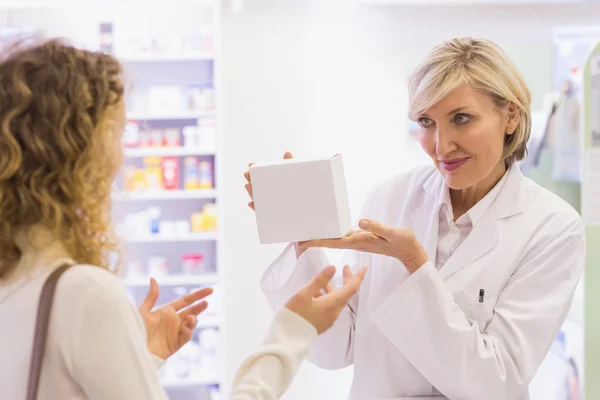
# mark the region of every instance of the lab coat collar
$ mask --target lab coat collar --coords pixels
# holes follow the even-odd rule
[[[440,270],[441,277],[446,278],[480,258],[496,246],[499,238],[497,220],[521,213],[525,210],[526,198],[526,191],[524,183],[524,178],[518,167],[511,167],[507,173],[506,180],[500,189],[493,205],[487,209],[466,239]],[[444,186],[442,176],[435,169],[425,182],[423,188],[426,194],[423,204],[411,215],[413,230],[418,240],[425,248],[429,258],[434,261],[437,249],[439,222],[440,192]]]

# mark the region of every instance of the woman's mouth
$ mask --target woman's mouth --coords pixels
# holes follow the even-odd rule
[[[458,158],[460,159],[456,159],[440,161],[439,162],[443,169],[449,172],[455,171],[456,170],[465,164],[469,159],[470,158]]]

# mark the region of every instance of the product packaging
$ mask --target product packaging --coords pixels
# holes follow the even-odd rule
[[[125,127],[123,135],[123,146],[126,148],[134,148],[140,146],[139,127],[137,121],[128,121]]]
[[[297,242],[318,239],[341,238],[351,231],[352,225],[343,166],[342,157],[339,155],[329,159],[306,161],[295,159],[266,164],[255,164],[250,169],[260,244]]]
[[[147,188],[147,183],[145,171],[141,169],[136,169],[134,173],[133,180],[133,190],[131,191],[137,192],[141,192],[146,190]]]
[[[197,128],[197,146],[201,151],[210,153],[216,151],[216,120],[213,118],[205,118],[201,119]]]
[[[217,208],[216,204],[212,203],[204,204],[203,211],[203,230],[209,232],[217,232],[217,221],[218,217]]]
[[[196,157],[186,157],[184,160],[184,190],[194,190],[199,188],[199,174],[198,161]]]
[[[150,146],[153,147],[163,147],[164,143],[164,134],[163,130],[159,129],[152,129],[150,132]]]
[[[192,232],[202,232],[204,229],[204,216],[202,212],[196,212],[191,215],[191,228]]]
[[[184,146],[187,148],[191,149],[195,149],[199,147],[198,140],[198,127],[194,126],[187,126],[182,129],[184,140]]]
[[[204,254],[184,254],[182,257],[182,270],[183,274],[190,275],[198,275],[202,273],[202,263],[204,259]]]
[[[212,163],[209,161],[200,161],[199,166],[199,189],[213,189],[213,172]]]
[[[146,178],[146,182],[147,190],[154,191],[158,191],[163,189],[163,172],[161,166],[161,157],[148,157],[144,159],[145,172]]]
[[[190,221],[182,220],[180,220],[175,222],[176,235],[179,237],[183,237],[189,234],[190,232],[191,227],[190,225]]]
[[[171,147],[179,147],[181,144],[180,134],[179,129],[174,128],[164,129],[164,146]]]
[[[179,113],[182,109],[182,90],[177,86],[153,86],[148,89],[149,112],[154,113]]]
[[[167,260],[163,257],[157,256],[153,256],[155,257],[150,257],[148,263],[149,263],[148,267],[148,271],[149,275],[156,278],[157,277],[165,276],[169,274],[169,269]]]
[[[163,186],[164,190],[179,190],[179,161],[177,157],[162,157],[162,164]]]
[[[158,206],[148,207],[148,211],[150,219],[150,233],[152,234],[156,234],[160,233],[161,215],[161,210]]]

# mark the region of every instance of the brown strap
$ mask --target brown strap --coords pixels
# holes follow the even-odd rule
[[[39,302],[37,318],[34,337],[32,355],[30,367],[27,396],[27,400],[36,400],[40,379],[42,362],[44,354],[48,328],[55,290],[59,279],[64,272],[72,266],[71,264],[64,264],[50,274],[42,289]]]

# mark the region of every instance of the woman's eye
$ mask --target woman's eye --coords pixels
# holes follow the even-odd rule
[[[466,114],[457,114],[454,118],[454,122],[459,125],[468,123],[471,119],[471,116],[470,116]]]
[[[418,120],[418,124],[423,127],[427,128],[428,127],[433,123],[431,119],[427,118],[419,118]]]

